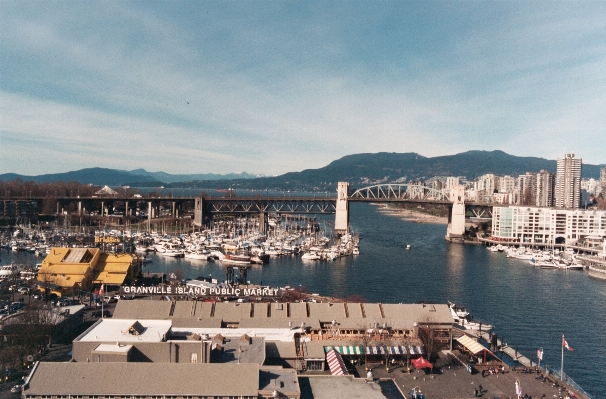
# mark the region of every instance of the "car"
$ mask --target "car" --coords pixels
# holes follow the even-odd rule
[[[13,302],[12,304],[11,302],[10,308],[11,312],[16,312],[24,307],[24,304],[20,302]]]
[[[11,393],[20,393],[22,389],[22,386],[17,384],[18,385],[14,385],[11,389]]]
[[[71,301],[66,299],[62,299],[57,302],[57,306],[63,307],[64,306],[69,306],[71,305]]]
[[[21,294],[25,295],[29,293],[29,291],[30,291],[28,287],[18,287],[17,291]]]
[[[32,298],[37,299],[41,299],[42,297],[42,293],[38,292],[35,292],[32,296]]]

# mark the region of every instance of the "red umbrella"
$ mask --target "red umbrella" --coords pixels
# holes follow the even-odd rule
[[[433,368],[433,366],[428,360],[423,357],[418,358],[420,359],[415,359],[411,360],[411,361],[415,367],[415,368],[419,369],[424,368]]]

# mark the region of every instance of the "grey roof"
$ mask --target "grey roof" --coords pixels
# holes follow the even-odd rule
[[[293,369],[284,369],[280,367],[265,366],[260,369],[259,378],[259,391],[266,393],[272,393],[274,390],[282,393],[286,396],[290,396],[287,394],[300,394],[300,386],[298,380],[296,371]]]
[[[168,301],[150,300],[142,300],[117,301],[113,316],[114,318],[127,319],[168,319],[170,314],[170,310],[172,306],[172,303]]]
[[[309,381],[309,385],[314,399],[385,399],[388,397],[382,393],[380,384],[370,384],[365,382],[365,379],[357,379],[352,376],[331,376],[327,377],[319,376],[317,377],[302,377],[303,380]]]
[[[268,341],[267,341],[265,346],[266,348],[266,358],[272,358],[293,359],[296,357],[295,344],[294,342]]]
[[[195,313],[196,301],[176,301],[174,309],[172,315],[173,318],[187,318],[193,316]]]
[[[223,338],[219,341],[215,341],[216,336],[211,342],[220,344],[222,348],[221,350],[212,350],[211,355],[211,363],[225,363],[234,362],[263,364],[265,361],[265,340],[261,337],[257,337],[250,339],[250,343],[244,344],[240,343],[240,338]]]
[[[205,364],[179,363],[172,364],[168,367],[161,363],[38,363],[30,376],[29,387],[24,391],[25,395],[165,395],[250,396],[257,396],[259,384],[259,365],[252,363]]]
[[[454,321],[447,304],[397,304],[363,303],[256,303],[176,301],[173,308],[172,302],[145,300],[135,300],[131,301],[119,301],[113,317],[124,319],[171,319],[176,327],[182,328],[193,327],[220,327],[222,323],[237,323],[242,328],[287,328],[290,322],[293,328],[305,323],[307,327],[318,329],[321,323],[331,323],[334,319],[341,329],[350,329],[371,328],[376,322],[380,327],[384,324],[390,328],[412,330],[415,322],[426,322],[444,325],[452,325]]]

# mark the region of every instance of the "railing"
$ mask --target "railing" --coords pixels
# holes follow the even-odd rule
[[[550,370],[551,374],[552,374],[558,378],[563,382],[569,385],[587,397],[591,399],[594,399],[594,397],[585,391],[570,377],[564,372],[563,374],[560,370]]]

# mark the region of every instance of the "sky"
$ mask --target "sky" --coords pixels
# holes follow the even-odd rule
[[[427,157],[450,155],[471,150],[501,150],[513,155],[558,159],[571,152],[588,164],[606,164],[606,1],[156,1],[2,1],[0,8],[0,173],[35,175],[98,167],[129,170],[141,168],[175,174],[245,172],[269,175],[322,167],[348,154],[386,152],[414,152]]]

